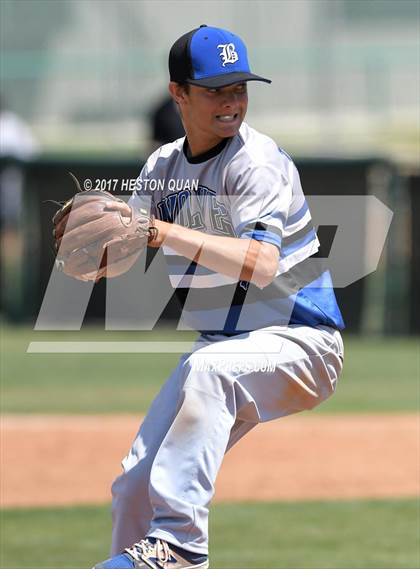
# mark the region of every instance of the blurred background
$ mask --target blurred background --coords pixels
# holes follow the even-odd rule
[[[2,218],[2,312],[8,319],[34,321],[53,265],[49,220],[54,208],[44,200],[63,200],[74,192],[67,171],[71,170],[81,179],[134,179],[148,155],[160,141],[181,136],[182,128],[167,96],[167,56],[174,39],[202,23],[233,29],[247,42],[252,69],[274,80],[272,85],[250,84],[249,123],[272,137],[297,161],[306,194],[375,195],[395,213],[390,232],[377,272],[339,292],[349,331],[377,333],[417,333],[420,328],[419,288],[420,244],[419,227],[411,221],[420,215],[419,166],[419,83],[420,79],[419,2],[414,0],[389,1],[385,0],[213,1],[204,3],[186,1],[1,0],[1,151],[0,174]],[[97,286],[86,319],[99,317],[103,307],[104,284]],[[368,227],[375,223],[365,215],[365,243],[368,251]],[[169,306],[166,316],[175,316]]]
[[[376,271],[345,288],[335,289],[346,321],[344,371],[336,395],[312,412],[261,427],[266,446],[245,453],[247,460],[236,469],[245,480],[259,464],[262,472],[245,504],[216,504],[212,523],[212,564],[216,569],[268,567],[287,569],[413,569],[420,566],[418,480],[419,451],[420,303],[420,4],[418,0],[209,0],[205,2],[182,0],[0,0],[0,168],[1,322],[0,395],[2,451],[0,565],[8,569],[68,566],[85,568],[106,557],[110,541],[108,486],[140,418],[177,361],[176,353],[117,353],[120,346],[192,340],[195,334],[175,331],[179,312],[171,300],[153,332],[105,330],[105,281],[94,286],[81,331],[33,330],[54,263],[50,220],[57,206],[47,200],[66,200],[75,193],[69,170],[81,180],[125,180],[136,178],[149,153],[162,141],[182,135],[176,113],[167,98],[167,59],[169,48],[179,36],[203,23],[233,30],[245,40],[254,72],[273,79],[272,85],[250,84],[249,124],[272,137],[296,161],[307,196],[374,196],[394,212],[392,223]],[[361,210],[361,255],[367,263],[374,239],[387,221]],[[40,341],[54,347],[56,340],[88,347],[83,353],[28,353],[28,345]],[[269,473],[276,487],[297,494],[258,503],[269,474],[263,471],[269,456],[279,462]],[[326,257],[337,229],[334,224],[322,226],[314,219]],[[108,469],[100,505],[90,503],[104,463]],[[295,484],[294,463],[300,452],[304,459],[304,480]],[[304,493],[317,478],[327,498]],[[123,420],[130,413],[135,427],[117,427],[117,414]],[[289,452],[278,434],[267,429],[284,426]],[[76,477],[81,479],[82,500],[73,493]],[[49,490],[66,501],[49,502]],[[64,313],[70,302],[65,297],[58,299]],[[291,479],[285,478],[284,466],[289,458]],[[93,353],[96,342],[102,346],[102,353]],[[114,443],[115,460],[107,453]],[[69,482],[58,474],[61,466]]]
[[[273,79],[273,86],[251,85],[249,121],[295,153],[316,155],[381,153],[410,163],[418,157],[419,33],[418,2],[414,0],[384,1],[380,0],[218,1],[211,2],[138,0],[60,0],[1,0],[1,89],[5,104],[27,121],[44,151],[82,151],[130,153],[143,156],[149,146],[148,113],[165,91],[168,79],[167,57],[170,46],[180,35],[202,23],[231,29],[243,36],[248,46],[251,64],[258,72]]]

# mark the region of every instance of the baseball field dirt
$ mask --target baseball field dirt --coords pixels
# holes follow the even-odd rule
[[[216,501],[244,501],[373,498],[417,496],[420,492],[419,451],[419,414],[330,415],[318,416],[307,413],[260,425],[244,438],[226,457],[217,484]],[[120,472],[119,464],[136,432],[140,417],[109,415],[82,416],[18,415],[4,415],[1,420],[1,458],[2,478],[1,507],[40,506],[101,503],[110,501],[110,482]]]

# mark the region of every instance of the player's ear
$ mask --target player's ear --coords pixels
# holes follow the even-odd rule
[[[185,88],[186,86],[180,84],[175,82],[170,82],[168,87],[170,95],[171,95],[175,102],[179,105],[185,102],[186,97],[188,94],[188,89]]]

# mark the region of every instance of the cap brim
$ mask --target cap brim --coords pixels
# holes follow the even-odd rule
[[[208,88],[219,88],[228,86],[237,83],[245,82],[250,81],[259,81],[267,83],[271,83],[271,80],[262,77],[251,73],[243,72],[234,72],[230,73],[196,80],[194,79],[187,79],[187,83],[198,86]]]

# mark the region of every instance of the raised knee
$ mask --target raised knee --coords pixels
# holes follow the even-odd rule
[[[328,383],[316,387],[316,391],[309,396],[304,399],[305,404],[304,408],[310,410],[316,407],[322,403],[330,397],[334,393],[335,389],[335,385]]]

